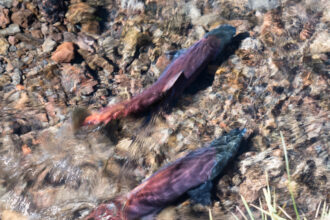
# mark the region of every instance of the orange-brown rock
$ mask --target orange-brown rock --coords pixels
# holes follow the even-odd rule
[[[31,33],[32,37],[39,39],[42,39],[43,38],[43,34],[42,34],[41,30],[37,29],[35,30],[31,30]]]
[[[14,36],[10,36],[8,37],[8,41],[11,45],[15,45],[18,41],[18,39]]]
[[[155,65],[156,65],[156,66],[161,72],[165,70],[165,68],[169,65],[171,61],[164,55],[163,55],[159,57]]]
[[[65,42],[61,44],[61,45],[57,47],[56,51],[52,54],[51,59],[58,63],[67,63],[71,62],[74,58],[74,46],[72,42]]]
[[[13,23],[17,24],[22,27],[24,28],[28,28],[28,26],[31,22],[33,18],[33,14],[30,10],[26,9],[24,9],[13,13],[11,17],[11,19],[13,22]]]
[[[0,26],[1,28],[5,28],[10,22],[9,15],[8,16],[9,12],[9,9],[4,8],[0,6]]]
[[[87,3],[83,2],[78,2],[80,3],[72,4],[71,4],[67,13],[66,12],[66,17],[69,22],[73,24],[81,23],[85,23],[88,21],[93,20],[94,16],[94,11],[95,13],[96,9],[88,5]]]
[[[82,32],[91,34],[95,34],[95,35],[99,34],[100,31],[99,22],[95,20],[93,20],[82,24]]]

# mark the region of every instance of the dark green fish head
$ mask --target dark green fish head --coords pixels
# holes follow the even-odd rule
[[[234,129],[220,137],[214,140],[211,144],[211,146],[217,149],[219,153],[220,152],[227,152],[233,154],[237,151],[244,135],[246,133],[246,129],[245,128],[241,130],[239,129]]]
[[[218,41],[217,45],[218,44],[219,45],[217,49],[218,49],[216,54],[214,55],[213,60],[214,61],[218,59],[220,54],[222,53],[222,51],[226,46],[226,45],[230,44],[233,38],[236,33],[236,28],[230,25],[226,24],[225,25],[221,25],[207,33],[208,34],[205,34],[204,38],[208,38],[214,36],[216,36],[211,39],[211,41]]]
[[[239,129],[234,129],[218,138],[213,141],[210,145],[210,147],[215,148],[217,153],[216,152],[215,158],[216,164],[215,168],[212,172],[213,177],[217,176],[226,165],[237,153],[241,144],[241,142],[243,139],[244,134],[246,133],[246,129],[245,128],[241,130]]]
[[[221,25],[207,33],[203,36],[206,38],[210,36],[215,36],[219,39],[220,39],[223,45],[224,45],[228,44],[236,33],[236,28],[230,25],[226,24],[225,25]]]
[[[245,128],[241,130],[239,129],[234,129],[220,137],[214,140],[210,145],[210,147],[216,148],[215,162],[216,164],[212,170],[210,179],[214,179],[224,168],[227,164],[237,153],[241,144],[241,142],[243,139],[244,134],[246,133],[246,129]]]

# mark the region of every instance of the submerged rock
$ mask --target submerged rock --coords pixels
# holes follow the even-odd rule
[[[103,69],[104,70],[109,74],[110,74],[113,72],[114,68],[106,59],[101,56],[100,56],[97,54],[93,54],[88,51],[81,49],[79,49],[78,52],[85,60],[87,64],[92,70],[96,70],[99,68]]]
[[[134,11],[143,12],[144,10],[144,6],[145,8],[144,2],[139,0],[122,0],[121,2],[121,6],[122,8],[130,10],[134,12]]]
[[[71,62],[74,58],[74,46],[72,42],[65,42],[63,43],[57,47],[56,51],[52,53],[51,59],[58,63],[67,63]]]
[[[31,22],[33,18],[33,14],[30,10],[26,9],[23,9],[16,12],[15,12],[11,15],[11,19],[13,22],[21,27],[26,28],[28,28],[28,26]]]
[[[49,37],[47,37],[42,45],[43,52],[48,53],[52,51],[55,47],[56,46],[56,42]]]
[[[329,53],[330,51],[330,35],[328,31],[324,31],[317,33],[317,34],[315,38],[310,46],[310,51],[312,54]]]
[[[31,30],[31,36],[38,39],[43,39],[43,35],[41,31],[42,30],[37,30],[39,29],[35,30]]]
[[[9,44],[5,38],[1,38],[0,36],[0,55],[7,55],[8,50],[9,46]]]
[[[251,9],[256,10],[256,9],[259,10],[263,9],[267,10],[276,8],[281,5],[281,0],[270,0],[266,1],[262,0],[249,0],[248,3],[249,3],[248,5]]]
[[[55,22],[60,21],[64,18],[66,10],[66,6],[64,0],[43,0],[39,1],[39,7],[42,13],[50,23],[54,23]]]
[[[92,21],[88,21],[82,24],[81,32],[82,30],[82,32],[94,35],[96,35],[100,33],[100,27],[99,22],[95,20],[90,20]]]
[[[5,210],[2,212],[2,216],[1,216],[3,220],[28,220],[28,217],[23,215],[23,214],[10,210]]]
[[[88,21],[93,20],[94,16],[95,8],[94,8],[83,2],[78,2],[80,3],[75,3],[69,6],[68,12],[66,13],[66,17],[70,23],[75,24],[80,23],[84,23]]]
[[[67,64],[63,64],[62,68],[61,69],[61,82],[63,87],[65,91],[68,95],[87,95],[91,94],[94,90],[94,88],[93,87],[98,83],[90,77],[83,68],[81,68],[76,65]]]
[[[21,83],[22,79],[22,72],[17,68],[15,69],[14,70],[11,77],[12,79],[12,84],[16,86],[17,85]]]
[[[122,40],[124,47],[123,52],[122,50],[124,63],[123,66],[131,61],[135,54],[137,49],[138,49],[137,46],[142,44],[143,42],[147,37],[142,31],[140,27],[134,26],[133,27],[129,27],[126,32],[125,32]]]
[[[2,0],[0,3],[0,5],[5,6],[3,7],[10,8],[12,6],[13,0]]]
[[[9,15],[9,10],[0,6],[0,26],[3,30],[10,22]]]
[[[19,25],[15,24],[10,24],[7,28],[3,29],[0,30],[0,36],[3,36],[14,35],[20,32],[20,30]]]

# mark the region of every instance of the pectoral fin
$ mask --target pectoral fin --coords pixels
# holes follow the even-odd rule
[[[193,189],[187,192],[189,196],[193,203],[198,203],[204,205],[211,205],[211,192],[213,185],[211,181],[208,181]]]
[[[164,87],[163,86],[162,92],[164,92],[164,93],[171,89],[178,80],[180,77],[184,77],[184,73],[185,72],[181,71],[176,74],[168,81],[167,82]]]

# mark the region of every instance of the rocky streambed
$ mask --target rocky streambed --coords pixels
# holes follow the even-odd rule
[[[295,216],[288,188],[288,180],[280,135],[282,131],[288,148],[288,156],[291,173],[291,186],[300,215],[312,220],[321,201],[330,204],[329,119],[329,57],[330,47],[329,18],[330,4],[326,1],[303,0],[264,1],[250,0],[189,1],[87,0],[56,1],[50,0],[2,0],[0,4],[0,171],[0,207],[2,219],[82,219],[100,203],[131,190],[160,167],[211,141],[225,132],[238,127],[247,129],[245,149],[227,168],[217,183],[211,208],[213,219],[233,219],[233,213],[242,219],[239,209],[246,213],[241,196],[249,203],[259,205],[259,199],[263,200],[263,190],[267,185],[266,172],[270,188],[276,192],[277,203],[291,216]],[[190,46],[219,24],[229,24],[234,26],[242,37],[236,47],[230,47],[220,63],[211,64],[177,102],[169,113],[153,115],[148,125],[143,124],[150,114],[110,122],[107,126],[72,130],[72,111],[78,107],[96,110],[103,106],[130,98],[155,82],[172,58],[173,52]],[[181,201],[161,212],[155,219],[209,219],[208,208]],[[258,210],[252,209],[257,219],[261,218]]]

